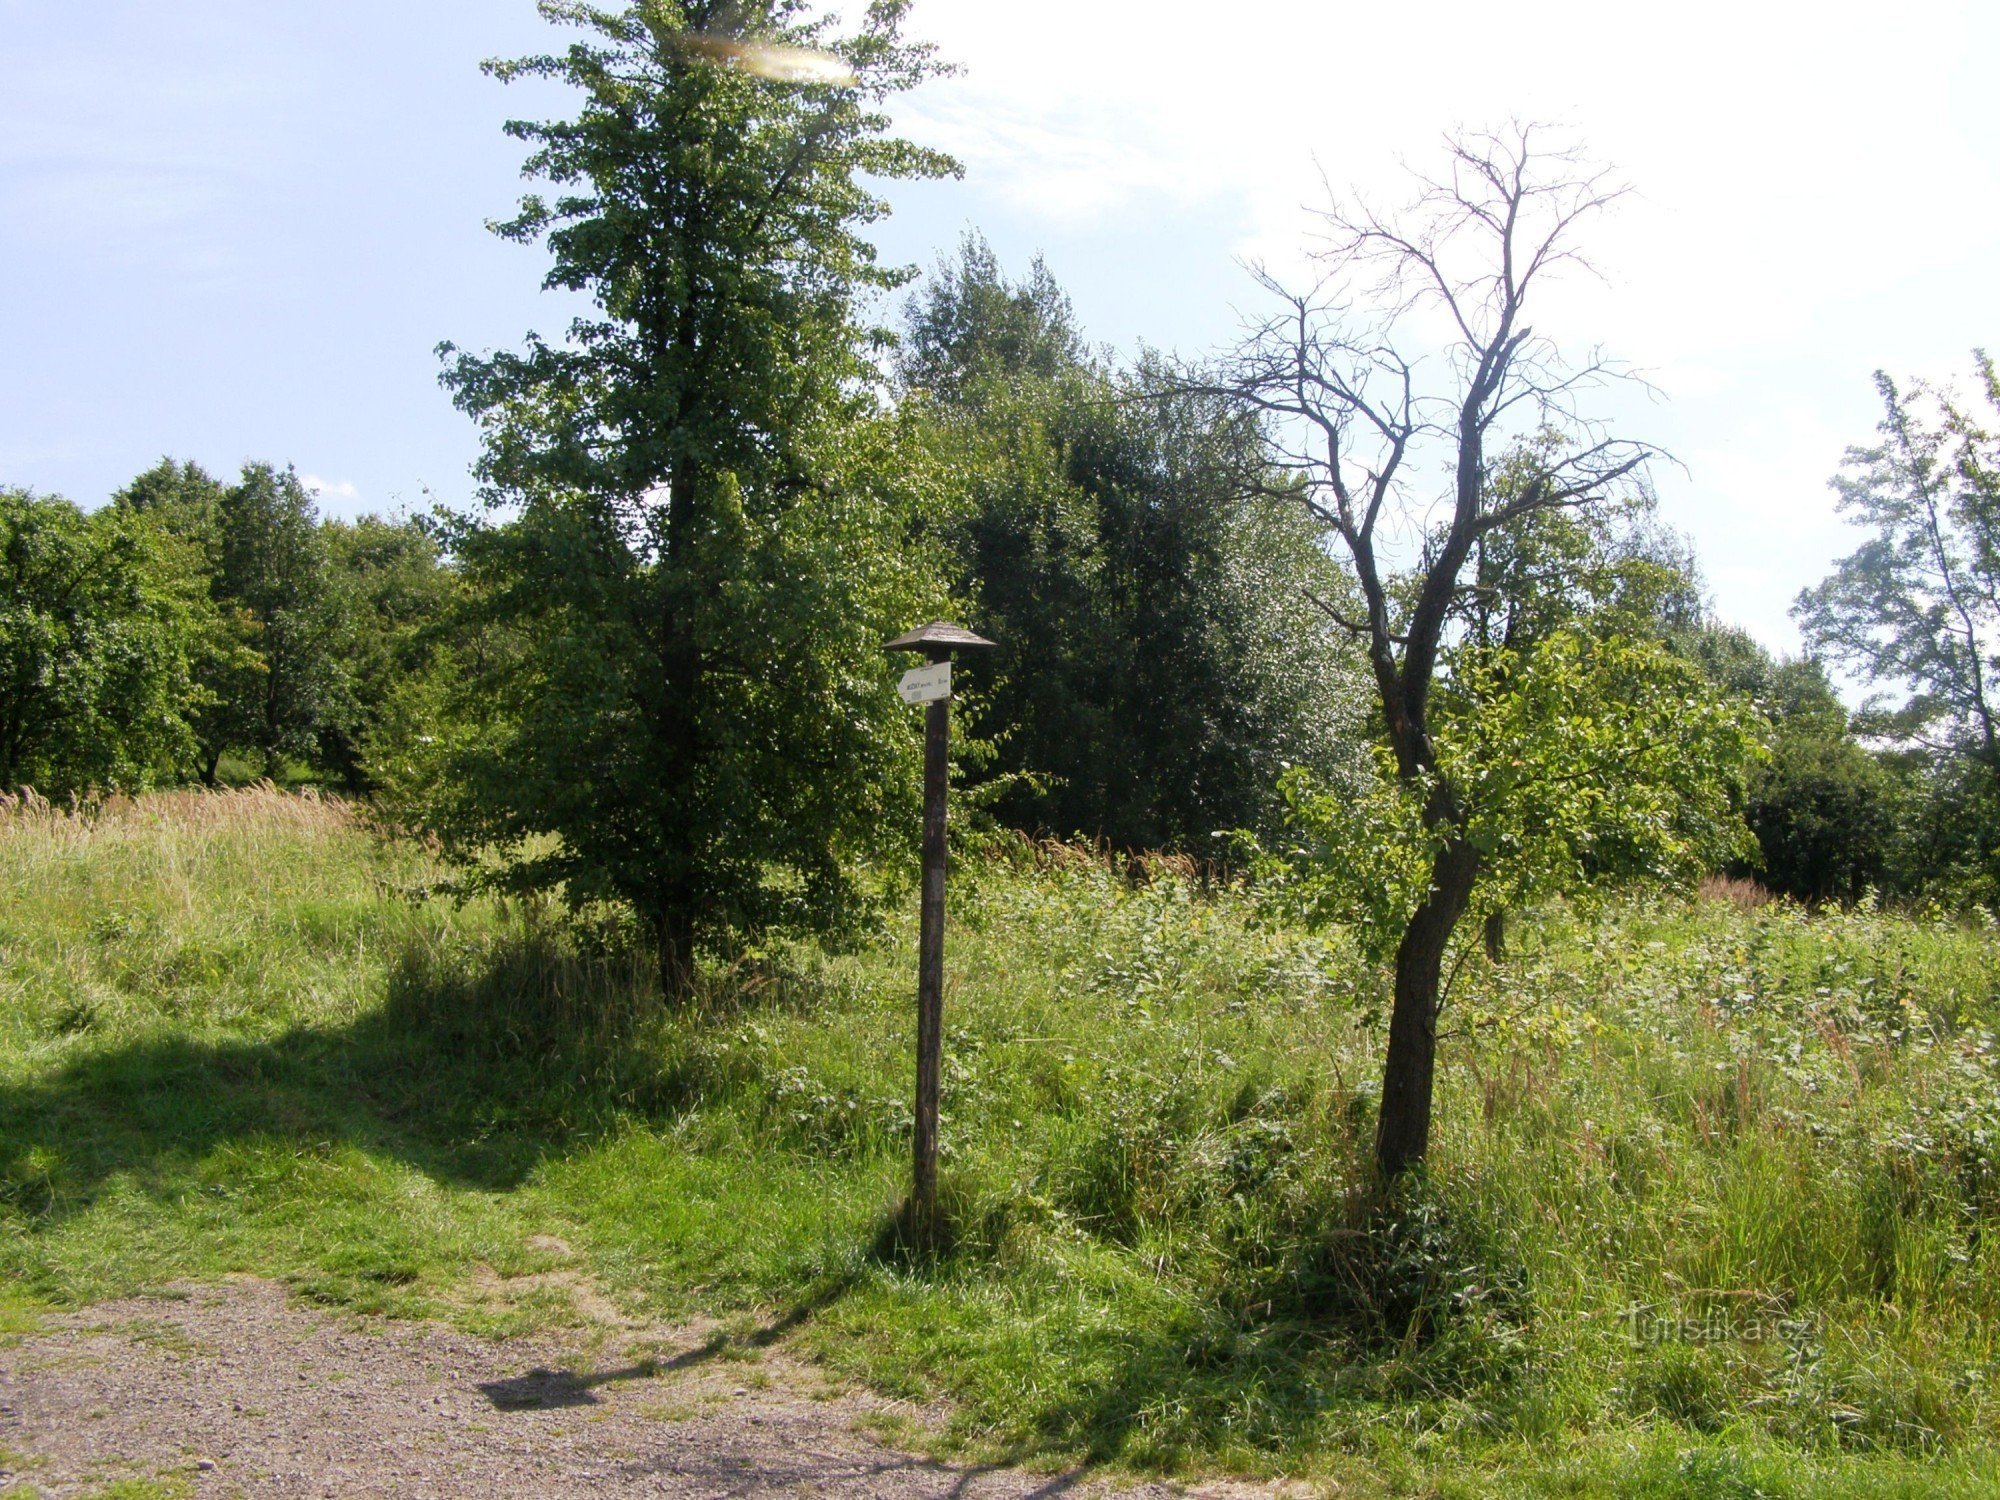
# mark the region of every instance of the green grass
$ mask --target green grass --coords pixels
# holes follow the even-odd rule
[[[736,1352],[783,1335],[842,1375],[903,1395],[952,1398],[948,1447],[1049,1461],[1083,1457],[1143,1470],[1323,1476],[1362,1494],[1736,1496],[2000,1494],[1998,936],[1966,923],[1703,902],[1625,906],[1589,923],[1552,910],[1519,925],[1506,965],[1467,959],[1448,1011],[1430,1178],[1387,1204],[1365,1189],[1383,988],[1341,941],[1260,924],[1241,893],[1202,894],[1168,875],[1137,888],[1083,857],[971,861],[953,888],[944,1141],[953,1245],[924,1263],[898,1253],[891,1232],[907,1140],[915,934],[900,921],[853,953],[782,949],[710,975],[701,1005],[669,1015],[613,924],[585,932],[528,909],[451,902],[421,852],[375,839],[335,805],[253,791],[126,804],[90,821],[21,812],[0,834],[0,1323],[180,1279],[255,1272],[355,1310],[442,1316],[491,1333],[580,1316],[549,1270],[582,1273],[635,1313],[724,1313]]]

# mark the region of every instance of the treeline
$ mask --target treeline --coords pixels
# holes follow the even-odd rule
[[[1320,605],[1346,588],[1295,504],[1271,504],[1258,422],[1236,406],[1190,393],[1176,371],[1151,355],[1126,368],[1088,347],[1067,297],[1039,258],[1021,283],[1009,282],[987,243],[972,234],[908,304],[896,366],[899,409],[949,465],[949,503],[925,524],[941,541],[958,599],[1008,651],[1002,670],[973,711],[972,734],[992,747],[982,775],[996,784],[992,807],[1005,822],[1034,831],[1093,837],[1121,847],[1213,850],[1216,831],[1270,826],[1279,809],[1278,779],[1288,765],[1334,777],[1364,754],[1363,663]]]
[[[894,451],[923,482],[923,502],[900,513],[901,547],[944,576],[940,607],[960,610],[1009,648],[990,670],[975,670],[960,761],[965,785],[1003,825],[1125,847],[1224,853],[1218,832],[1280,832],[1288,771],[1351,789],[1367,780],[1366,660],[1332,618],[1351,588],[1289,504],[1270,503],[1257,423],[1237,408],[1199,396],[1157,359],[1123,366],[1089,346],[1058,283],[1039,261],[1016,283],[975,235],[908,301],[895,368]],[[90,513],[61,498],[0,490],[7,605],[0,627],[0,786],[60,798],[178,783],[269,777],[423,799],[439,746],[481,731],[464,712],[470,687],[530,655],[534,624],[509,608],[487,537],[451,517],[326,519],[292,470],[253,462],[228,484],[191,463],[162,460]],[[1782,660],[1705,609],[1695,558],[1642,507],[1593,529],[1573,520],[1512,529],[1482,550],[1473,598],[1509,601],[1462,620],[1467,641],[1521,640],[1579,605],[1559,602],[1546,580],[1587,595],[1606,632],[1657,639],[1763,715],[1767,755],[1747,770],[1741,811],[1755,842],[1729,868],[1804,901],[1857,901],[1868,893],[1991,905],[2000,891],[2000,824],[1975,652],[1964,652],[1960,690],[1850,714],[1819,657]],[[1897,548],[1878,538],[1800,603],[1801,617],[1828,652],[1879,640],[1857,598],[1893,596]],[[1976,463],[1934,461],[1928,474],[1940,511],[1895,511],[1967,563],[1958,598],[1979,603],[1980,507],[1961,493],[1986,473]],[[1918,475],[1883,447],[1853,454],[1843,493],[1882,509]],[[1888,438],[1916,433],[1910,398],[1891,392]]]
[[[1255,426],[1220,404],[1180,397],[1152,364],[1126,369],[1087,347],[1066,298],[1039,262],[1023,284],[1008,282],[986,244],[972,237],[910,305],[897,378],[899,411],[881,432],[908,472],[870,477],[890,491],[922,483],[924,501],[899,513],[900,549],[938,575],[932,606],[973,616],[1007,648],[997,667],[972,679],[964,770],[993,816],[1024,830],[1136,848],[1212,848],[1215,832],[1272,823],[1281,769],[1300,764],[1333,775],[1360,750],[1356,664],[1311,600],[1341,586],[1294,512],[1243,496],[1242,473],[1257,462]],[[506,554],[527,528],[482,529],[459,517],[327,519],[292,470],[255,462],[227,484],[192,463],[164,459],[89,514],[67,500],[9,490],[0,496],[0,530],[13,579],[3,784],[58,797],[224,777],[322,781],[350,792],[422,792],[427,747],[466,730],[469,689],[535,654],[549,600],[510,599]]]
[[[0,634],[0,784],[61,798],[224,777],[322,778],[354,793],[374,788],[368,758],[396,685],[428,668],[439,632],[447,628],[456,581],[427,528],[413,521],[325,519],[293,471],[252,462],[228,485],[191,463],[164,459],[89,514],[63,498],[0,489],[0,553],[7,571],[7,602]]]

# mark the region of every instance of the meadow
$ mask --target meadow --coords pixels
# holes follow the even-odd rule
[[[647,958],[618,920],[453,895],[445,871],[338,801],[255,789],[124,799],[82,816],[17,802],[0,817],[0,1332],[42,1313],[187,1279],[254,1273],[356,1314],[441,1317],[487,1335],[586,1322],[564,1268],[635,1318],[714,1315],[740,1358],[780,1339],[844,1379],[943,1405],[942,1427],[905,1436],[963,1454],[1188,1475],[1292,1476],[1353,1494],[1769,1497],[2000,1494],[2000,1051],[2000,932],[1947,914],[1801,908],[1718,883],[1697,899],[1633,900],[1588,916],[1556,907],[1516,920],[1505,961],[1463,960],[1444,1015],[1437,1140],[1428,1175],[1386,1200],[1367,1185],[1384,986],[1339,935],[1296,931],[1259,913],[1252,894],[1163,861],[1135,870],[1068,848],[989,840],[954,871],[943,1130],[950,1243],[919,1257],[896,1235],[912,1076],[914,906],[848,952],[777,946],[713,968],[691,1005],[663,1006]]]

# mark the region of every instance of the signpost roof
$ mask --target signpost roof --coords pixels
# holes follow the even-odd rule
[[[996,643],[979,636],[961,626],[946,621],[935,621],[885,643],[884,649],[890,651],[932,652],[946,650],[995,647]]]

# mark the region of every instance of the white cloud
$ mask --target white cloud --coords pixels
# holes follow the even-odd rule
[[[301,475],[301,482],[307,490],[319,497],[351,502],[361,499],[361,492],[352,481],[328,481],[315,474]]]

